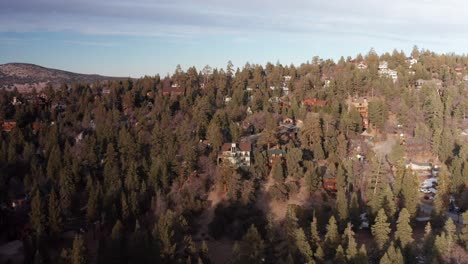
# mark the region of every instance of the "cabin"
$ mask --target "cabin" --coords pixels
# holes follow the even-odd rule
[[[356,98],[352,100],[351,105],[356,108],[360,115],[362,119],[363,125],[364,128],[367,129],[369,125],[368,106],[368,102],[367,98]]]
[[[243,142],[239,143],[227,143],[223,144],[217,158],[218,164],[227,164],[232,167],[238,168],[239,167],[250,167],[251,163],[252,149],[252,144],[249,142]]]
[[[268,160],[269,164],[267,164],[271,167],[272,167],[278,162],[283,162],[284,159],[286,155],[285,151],[281,149],[276,148],[274,149],[268,149],[267,152]]]
[[[184,90],[186,89],[182,88],[177,84],[173,84],[170,86],[165,85],[162,90],[162,95],[165,96],[184,96],[186,91]]]
[[[406,164],[406,168],[408,168],[414,171],[432,171],[432,164],[430,163],[419,163],[411,161]]]
[[[15,128],[17,124],[16,121],[6,120],[4,122],[3,120],[2,127],[2,131],[5,132],[10,132]]]
[[[316,98],[307,98],[303,100],[303,105],[307,106],[308,107],[325,107],[327,105],[327,101],[323,100],[320,100]]]
[[[325,190],[334,192],[337,191],[336,182],[336,178],[333,176],[329,174],[325,174],[323,177],[323,186]]]

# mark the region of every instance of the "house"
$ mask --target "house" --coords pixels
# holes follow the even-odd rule
[[[320,100],[316,98],[307,98],[303,100],[303,104],[306,106],[311,107],[323,107],[327,105],[327,101],[323,100]]]
[[[419,79],[415,81],[415,87],[418,89],[422,88],[422,87],[426,81],[422,79]]]
[[[2,131],[5,132],[10,132],[15,128],[17,124],[16,121],[6,120],[7,121],[3,121],[2,126]]]
[[[285,86],[281,86],[283,87],[281,88],[283,93],[283,95],[288,96],[289,94],[289,88]]]
[[[368,68],[368,66],[366,62],[364,61],[359,61],[361,62],[355,63],[357,68],[360,70],[364,70]]]
[[[232,99],[231,97],[225,96],[224,98],[224,102],[225,104],[229,103]]]
[[[367,98],[356,98],[352,100],[351,105],[356,108],[360,115],[362,119],[363,125],[364,128],[367,129],[369,125],[368,106],[368,102]]]
[[[37,134],[40,131],[44,128],[44,123],[42,122],[37,121],[33,123],[32,126],[33,132]]]
[[[22,104],[22,102],[15,96],[14,98],[13,96],[12,104],[13,106],[17,106]]]
[[[184,96],[186,91],[184,90],[186,89],[182,88],[177,84],[173,84],[170,86],[167,85],[167,84],[163,87],[162,91],[162,95],[165,96]]]
[[[382,77],[386,77],[391,78],[393,82],[396,82],[398,79],[398,75],[397,71],[389,69],[381,69],[383,70],[379,70],[379,76]]]
[[[268,148],[267,153],[269,164],[269,166],[275,166],[273,165],[277,162],[281,162],[283,161],[286,154],[284,150],[275,148],[276,149],[269,149]]]
[[[385,61],[383,61],[379,63],[378,69],[379,71],[382,70],[387,70],[388,68],[388,63]]]
[[[108,88],[103,88],[102,93],[104,95],[109,95],[111,92],[112,91]]]
[[[406,164],[406,168],[408,168],[414,171],[431,171],[432,169],[432,164],[430,163],[419,163],[410,161]]]
[[[329,174],[325,174],[323,177],[323,186],[325,190],[335,192],[337,190],[336,185],[336,178],[333,176]]]
[[[227,164],[234,167],[249,167],[251,164],[252,146],[250,142],[243,143],[226,143],[222,145],[221,149],[218,154],[218,159],[217,157],[218,164]]]
[[[291,81],[292,77],[288,75],[286,76],[283,77],[283,78],[285,82],[287,82]]]
[[[458,64],[457,63],[454,67],[454,71],[455,71],[457,75],[461,75],[463,73],[464,69],[464,67],[462,65]]]
[[[409,68],[413,68],[411,67],[418,62],[418,60],[414,58],[410,57],[408,57],[406,61],[407,64],[409,64]]]

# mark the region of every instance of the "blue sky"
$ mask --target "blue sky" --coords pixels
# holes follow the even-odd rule
[[[79,0],[0,0],[0,63],[15,62],[25,62],[82,73],[95,73],[104,75],[137,77],[148,75],[172,73],[178,63],[184,70],[193,65],[200,71],[207,64],[213,67],[225,67],[229,59],[238,67],[242,67],[246,62],[263,64],[267,62],[287,64],[299,64],[317,56],[336,59],[342,56],[354,56],[359,53],[366,54],[372,47],[378,52],[392,52],[394,48],[409,52],[414,45],[441,53],[452,52],[464,54],[468,43],[468,16],[464,15],[468,5],[467,1],[457,0],[433,1],[429,0],[395,0],[391,1],[355,0],[302,1],[298,0],[239,0],[235,1],[213,0]]]

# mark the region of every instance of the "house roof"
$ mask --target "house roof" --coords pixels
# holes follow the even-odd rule
[[[224,143],[221,147],[221,151],[229,151],[231,148],[231,143]]]
[[[221,148],[221,151],[230,151],[232,144],[235,144],[237,148],[239,148],[240,151],[251,151],[252,147],[251,143],[249,142],[243,142],[239,143],[224,143]]]
[[[242,151],[250,151],[252,150],[252,146],[250,142],[243,142],[245,143],[240,143],[239,145],[239,149]]]
[[[313,106],[325,106],[327,105],[327,101],[323,100],[320,100],[316,98],[305,98],[303,102],[308,105]]]
[[[273,155],[278,156],[280,155],[284,156],[286,154],[284,150],[280,149],[268,149],[267,152],[268,155]]]

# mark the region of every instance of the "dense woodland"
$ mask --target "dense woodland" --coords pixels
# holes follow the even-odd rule
[[[439,54],[414,48],[411,54],[396,51],[380,55],[372,51],[354,58],[342,58],[337,62],[316,57],[300,66],[275,64],[257,65],[249,64],[236,68],[229,62],[225,69],[202,68],[176,69],[172,76],[148,76],[135,80],[66,85],[26,94],[0,90],[0,120],[14,120],[16,127],[0,135],[0,230],[2,243],[17,239],[22,240],[25,263],[217,263],[212,254],[225,255],[228,263],[466,263],[468,259],[468,212],[464,213],[468,208],[468,139],[462,132],[468,128],[468,89],[464,79],[468,72],[468,57],[451,54]],[[369,132],[374,136],[373,145],[395,136],[396,127],[411,140],[419,142],[427,160],[440,166],[438,188],[429,222],[415,221],[421,210],[419,184],[413,172],[404,165],[413,158],[406,144],[394,144],[389,154],[382,158],[370,147],[364,149],[365,161],[353,159],[354,142],[362,142],[363,122],[359,113],[349,101],[359,97],[369,100]],[[218,152],[224,143],[241,142],[252,137],[252,164],[248,167],[234,167],[218,163]],[[278,135],[278,126],[286,117],[304,123],[295,137],[285,138]],[[398,72],[398,81],[379,76],[378,66],[383,61]],[[285,154],[282,161],[269,165],[268,149],[282,149]],[[457,200],[459,223],[447,217],[451,198]],[[184,95],[163,94],[163,89],[175,84],[184,89]],[[324,177],[336,178],[336,191],[328,191],[322,186]],[[322,106],[304,107],[303,100],[307,98],[315,98],[328,102]],[[284,205],[287,211],[281,216],[271,214],[274,205]],[[429,81],[417,90],[414,83],[419,80],[442,80],[441,86]],[[368,213],[370,228],[360,228],[363,213]],[[290,202],[299,194],[307,196],[307,203]],[[410,67],[406,59],[410,56],[419,61]],[[207,223],[202,222],[210,209],[213,215]],[[367,69],[358,69],[358,62],[366,62]],[[287,86],[289,95],[277,88]],[[14,98],[22,103],[11,104]],[[219,242],[230,246],[218,247]]]

